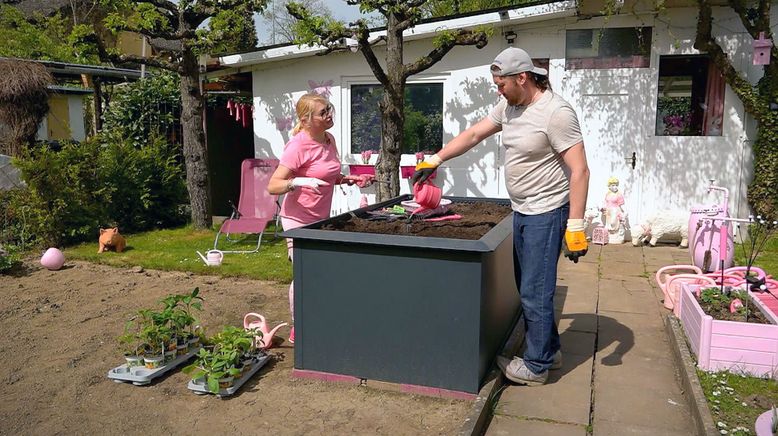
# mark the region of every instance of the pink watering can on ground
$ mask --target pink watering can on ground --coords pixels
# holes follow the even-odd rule
[[[257,348],[266,349],[271,347],[273,337],[278,330],[280,328],[289,324],[287,323],[282,323],[276,326],[272,330],[268,330],[265,317],[257,313],[247,313],[244,317],[244,328],[249,329],[257,329],[262,333],[262,337],[258,336],[255,339]],[[252,322],[251,318],[257,318]]]

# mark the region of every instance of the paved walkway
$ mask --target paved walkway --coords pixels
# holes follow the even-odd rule
[[[550,372],[548,384],[540,387],[527,387],[510,384],[501,394],[486,434],[491,436],[528,434],[551,435],[688,435],[696,432],[677,380],[673,356],[664,328],[663,318],[668,312],[661,305],[662,292],[654,285],[654,273],[661,266],[688,262],[688,250],[670,246],[637,248],[628,243],[623,245],[595,246],[577,265],[561,258],[556,304],[563,355],[563,368]]]

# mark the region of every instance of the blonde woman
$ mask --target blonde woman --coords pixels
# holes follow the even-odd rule
[[[367,186],[373,182],[370,176],[349,176],[341,174],[341,164],[333,135],[326,131],[334,125],[334,107],[325,97],[313,93],[303,95],[298,101],[295,108],[298,121],[292,132],[293,136],[286,145],[281,157],[279,166],[272,176],[268,186],[268,192],[275,195],[286,194],[281,209],[281,222],[284,230],[294,229],[329,217],[334,190],[334,185],[345,183],[349,185],[356,184],[361,187]],[[292,282],[289,289],[290,311],[294,320],[294,290]],[[292,239],[287,239],[289,260],[292,260]],[[294,327],[292,327],[289,338],[289,343],[294,343]]]

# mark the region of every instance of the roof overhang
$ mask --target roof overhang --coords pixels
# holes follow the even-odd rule
[[[552,3],[494,11],[482,14],[465,16],[419,24],[405,31],[403,35],[405,41],[429,38],[442,31],[460,29],[488,25],[499,27],[574,16],[577,14],[577,5],[575,0],[566,0]],[[216,57],[218,68],[232,70],[230,71],[216,71],[206,74],[206,77],[217,77],[224,74],[234,73],[238,69],[254,65],[290,59],[312,56],[327,51],[324,46],[299,46],[291,44],[283,46],[275,46],[250,52]],[[386,34],[385,29],[371,32],[369,39],[373,40]]]

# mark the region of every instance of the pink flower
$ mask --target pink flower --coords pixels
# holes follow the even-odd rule
[[[416,162],[417,164],[423,161],[425,157],[425,153],[423,152],[418,152],[415,154]]]
[[[364,164],[369,164],[373,151],[371,150],[365,150],[361,152],[361,157]]]

